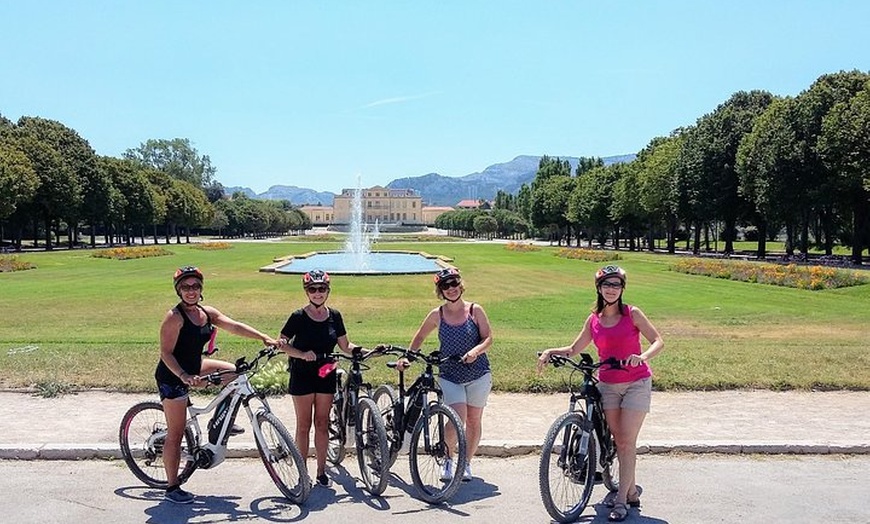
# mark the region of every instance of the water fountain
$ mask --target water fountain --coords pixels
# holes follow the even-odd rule
[[[319,252],[280,258],[269,266],[263,267],[261,271],[281,273],[298,274],[314,269],[321,269],[332,274],[345,274],[364,275],[434,273],[452,260],[446,258],[419,252],[381,251],[372,251],[371,246],[380,236],[378,220],[370,227],[364,219],[364,214],[361,181],[358,177],[351,204],[351,219],[344,250],[340,252]]]

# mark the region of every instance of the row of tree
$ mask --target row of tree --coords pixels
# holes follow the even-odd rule
[[[674,130],[668,137],[656,137],[629,163],[604,166],[599,158],[583,158],[573,172],[568,161],[543,156],[532,184],[523,186],[516,195],[498,194],[493,209],[513,212],[510,223],[494,213],[499,235],[527,228],[535,235],[547,235],[567,244],[579,238],[635,249],[654,249],[656,239],[665,238],[668,251],[674,252],[678,238],[686,238],[693,252],[700,253],[712,233],[724,242],[724,252],[732,253],[739,228],[757,231],[759,258],[766,255],[766,240],[784,230],[788,254],[798,250],[805,255],[812,245],[831,255],[835,243],[852,247],[851,261],[861,264],[863,251],[870,241],[870,74],[853,70],[820,76],[810,87],[795,97],[778,97],[764,91],[737,92],[713,111],[699,118],[693,126]],[[476,216],[457,210],[439,217],[442,227],[481,234]]]
[[[870,242],[870,73],[853,71],[824,75],[796,97],[778,97],[764,91],[738,92],[691,126],[674,130],[669,136],[653,138],[631,163],[604,165],[599,158],[583,158],[574,170],[566,159],[542,157],[535,179],[514,195],[499,193],[492,212],[453,211],[437,218],[436,226],[463,234],[509,237],[543,234],[569,245],[581,239],[636,249],[653,249],[657,239],[665,238],[668,251],[675,251],[677,239],[685,236],[693,252],[699,253],[711,232],[724,241],[724,252],[732,253],[739,228],[752,227],[757,232],[759,257],[766,256],[766,238],[785,230],[787,251],[807,253],[812,243],[831,255],[835,243],[852,246],[852,260],[860,264],[862,251]],[[237,236],[309,229],[309,218],[286,202],[255,201],[236,195],[226,201],[208,156],[201,156],[186,139],[150,140],[116,158],[97,156],[83,137],[56,121],[24,116],[16,124],[0,116],[0,240],[7,229],[19,248],[25,231],[42,232],[47,248],[62,229],[68,232],[71,245],[79,240],[80,228],[87,227],[94,245],[97,232],[102,231],[109,242],[130,242],[148,235],[178,238],[193,228],[209,228]]]
[[[24,238],[44,239],[46,248],[51,250],[62,233],[66,233],[70,247],[81,243],[81,231],[87,229],[92,247],[96,244],[96,235],[103,234],[107,244],[144,242],[151,236],[156,244],[162,236],[168,244],[173,234],[180,243],[182,233],[188,242],[192,228],[208,228],[234,236],[280,234],[293,230],[309,229],[312,225],[306,215],[286,202],[269,202],[246,199],[242,194],[226,200],[223,188],[214,178],[215,169],[206,155],[200,155],[187,139],[150,140],[126,151],[121,159],[97,155],[85,139],[73,130],[56,121],[35,117],[22,117],[16,124],[0,115],[0,241],[8,237],[15,248],[20,249]]]

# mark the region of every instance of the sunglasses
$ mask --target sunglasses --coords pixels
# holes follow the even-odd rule
[[[184,292],[193,291],[201,291],[202,289],[202,285],[198,283],[187,285],[189,284],[182,284],[179,286],[180,290]]]
[[[324,293],[328,291],[329,291],[329,287],[325,286],[311,286],[306,288],[307,292],[312,294],[317,293]]]
[[[439,289],[444,290],[446,290],[450,288],[455,288],[460,286],[462,284],[457,280],[449,280],[451,281],[443,282],[438,284]]]
[[[613,282],[605,281],[600,284],[601,289],[602,288],[620,289],[623,288],[623,284],[620,282]]]

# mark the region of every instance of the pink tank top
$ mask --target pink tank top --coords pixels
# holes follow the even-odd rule
[[[622,360],[627,359],[631,354],[641,354],[640,333],[639,329],[635,326],[631,317],[631,306],[626,305],[619,321],[615,326],[605,327],[601,325],[598,315],[593,313],[591,323],[592,338],[597,350],[600,361],[612,357]],[[636,367],[629,366],[624,369],[611,369],[607,366],[603,366],[599,372],[599,379],[606,383],[618,383],[631,382],[652,376],[651,370],[646,362]]]

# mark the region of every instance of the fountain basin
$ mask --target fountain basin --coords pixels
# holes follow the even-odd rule
[[[434,273],[447,266],[452,259],[447,258],[422,252],[404,251],[374,251],[367,254],[365,258],[365,264],[360,266],[357,259],[353,254],[339,251],[315,252],[300,255],[293,255],[276,259],[271,265],[260,268],[260,271],[288,274],[301,274],[314,269],[321,269],[330,274],[358,275],[407,274],[417,274]]]

